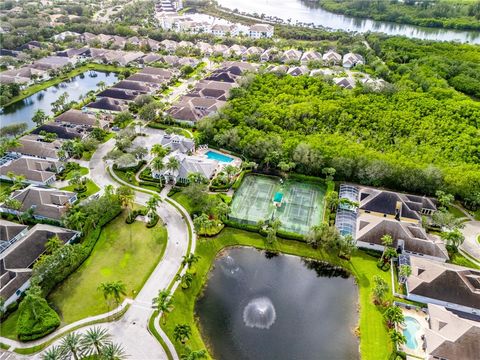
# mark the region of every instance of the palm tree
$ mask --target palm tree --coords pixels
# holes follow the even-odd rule
[[[171,171],[174,171],[179,169],[180,165],[180,163],[178,159],[172,156],[168,159],[166,166],[167,169]]]
[[[58,236],[59,235],[55,235],[49,239],[46,243],[45,245],[45,249],[48,254],[51,254],[62,246],[63,246],[63,242],[61,240]]]
[[[205,359],[207,358],[207,354],[205,349],[194,351],[193,351],[187,347],[187,351],[186,353],[181,355],[180,358],[182,360],[192,360]]]
[[[101,283],[98,289],[103,293],[104,297],[107,302],[107,307],[108,305],[108,301],[109,299],[113,299],[117,307],[119,303],[122,295],[126,295],[126,288],[122,281],[113,281],[115,282],[111,282]]]
[[[26,179],[24,175],[18,175],[10,171],[8,172],[7,173],[7,177],[13,182],[13,186],[11,188],[12,191],[16,190],[24,188],[23,187],[23,183],[25,180]]]
[[[101,91],[105,90],[106,86],[106,83],[103,81],[101,81],[96,84],[96,85]]]
[[[181,282],[181,286],[184,290],[189,288],[190,287],[193,280],[193,274],[189,272],[187,272],[183,275],[177,274],[175,278],[176,280]]]
[[[154,309],[156,309],[160,314],[161,312],[161,318],[163,322],[164,325],[165,323],[167,314],[171,312],[174,309],[173,302],[170,291],[166,289],[162,290],[160,290],[158,296],[153,299],[152,301],[153,305],[152,305]]]
[[[63,360],[65,359],[65,355],[63,349],[59,346],[53,346],[48,349],[42,354],[42,360]]]
[[[373,278],[374,288],[373,286],[372,293],[374,298],[374,302],[375,304],[379,304],[389,289],[387,282],[377,275],[376,274]]]
[[[159,174],[159,181],[161,187],[162,180],[161,180],[162,178],[160,174],[160,173],[165,167],[165,166],[161,157],[157,157],[153,159],[151,163],[151,169],[155,172]]]
[[[72,357],[76,360],[80,360],[83,350],[81,343],[81,334],[74,332],[72,332],[63,337],[60,346],[63,351],[67,356]]]
[[[84,350],[87,355],[94,355],[94,354],[98,355],[102,354],[102,349],[110,340],[111,336],[105,328],[96,327],[88,329],[82,338],[81,343]]]
[[[384,263],[388,262],[391,258],[393,258],[397,256],[397,253],[395,249],[390,247],[386,247],[383,252],[382,257]]]
[[[117,194],[119,197],[122,207],[127,208],[130,215],[130,211],[133,206],[134,198],[135,200],[135,195],[133,191],[130,187],[126,186],[120,186],[117,190]]]
[[[399,266],[399,276],[400,280],[402,283],[406,281],[406,280],[412,273],[412,271],[411,266],[407,265],[408,264],[404,264]]]
[[[163,147],[163,146],[159,144],[154,144],[156,145],[153,145],[150,151],[151,153],[157,157],[162,158],[167,154],[168,150]]]
[[[126,358],[127,357],[123,348],[119,344],[108,342],[110,343],[108,343],[102,347],[100,359],[103,360],[122,360]]]
[[[183,255],[182,266],[188,265],[188,268],[191,268],[194,263],[198,262],[199,258],[200,257],[192,253],[189,254],[184,256]]]
[[[195,172],[191,172],[193,173],[188,174],[187,179],[188,177],[189,183],[205,183],[208,181],[205,176],[204,177],[201,173]]]
[[[191,328],[189,325],[185,324],[177,324],[174,329],[174,338],[176,342],[180,341],[183,345],[189,338],[190,340],[191,332]]]
[[[198,216],[193,220],[194,228],[199,232],[204,234],[206,230],[207,227],[210,223],[209,216],[204,213],[199,216]]]
[[[381,237],[382,246],[383,245],[385,247],[391,246],[393,242],[393,237],[388,234],[386,234]]]
[[[392,341],[395,345],[395,347],[398,345],[405,344],[406,342],[406,338],[403,334],[396,330],[391,330],[389,333],[390,337]]]
[[[227,165],[224,169],[224,171],[227,175],[230,182],[232,177],[232,176],[236,174],[238,172],[238,168],[234,166],[230,165]]]
[[[383,315],[386,321],[389,328],[393,328],[396,324],[403,323],[404,319],[404,316],[402,311],[400,307],[396,306],[390,306],[384,311]]]
[[[147,210],[148,210],[148,214],[157,214],[156,209],[158,205],[161,201],[161,198],[157,195],[155,194],[150,197],[146,204]]]

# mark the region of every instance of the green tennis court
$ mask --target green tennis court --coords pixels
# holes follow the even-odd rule
[[[230,219],[242,223],[255,224],[260,220],[269,220],[277,217],[282,223],[281,230],[302,234],[307,234],[310,228],[321,223],[323,215],[323,209],[325,188],[318,184],[288,180],[282,184],[280,178],[255,175],[246,176],[240,187],[235,194],[231,207]],[[274,201],[282,205],[280,207],[274,206]]]

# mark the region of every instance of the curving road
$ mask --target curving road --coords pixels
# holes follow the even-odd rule
[[[120,320],[87,326],[75,331],[82,333],[95,326],[100,326],[107,329],[112,336],[112,340],[122,345],[127,355],[132,359],[168,359],[165,351],[161,345],[148,329],[148,323],[153,313],[152,304],[152,299],[158,295],[158,291],[167,288],[175,278],[177,271],[181,268],[182,257],[187,254],[189,246],[189,231],[186,221],[188,221],[193,230],[193,225],[190,218],[180,205],[181,212],[167,201],[162,201],[156,210],[166,225],[168,233],[168,239],[164,255],[135,299],[126,301],[122,305],[130,304],[129,308]],[[115,140],[111,139],[100,146],[93,156],[89,163],[91,179],[103,190],[107,185],[118,186],[118,182],[124,182],[120,179],[112,179],[102,158],[115,146]],[[62,333],[66,329],[60,329],[47,337],[34,342],[23,343],[6,339],[0,339],[13,348],[24,348],[40,344]],[[151,195],[144,192],[135,191],[136,203],[143,205],[147,202]],[[179,359],[173,345],[157,325],[157,329],[170,350],[174,359]],[[195,236],[192,236],[191,251],[195,250]],[[165,198],[169,188],[164,188],[160,197]],[[40,359],[43,352],[33,355],[33,359]],[[60,343],[59,339],[47,348]],[[80,322],[85,323],[89,319],[84,319]],[[68,328],[72,328],[75,324],[71,324]]]

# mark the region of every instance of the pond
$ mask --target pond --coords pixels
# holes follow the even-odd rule
[[[39,109],[44,110],[47,115],[52,115],[52,108],[51,103],[55,101],[65,92],[69,95],[67,101],[78,101],[81,96],[85,96],[91,90],[96,91],[98,83],[102,81],[108,86],[112,85],[117,82],[118,77],[116,73],[93,71],[88,71],[58,84],[36,93],[24,99],[9,105],[5,107],[0,115],[0,125],[4,126],[12,124],[26,122],[29,129],[36,126],[31,120],[35,112]]]
[[[353,31],[363,33],[368,31],[385,33],[389,35],[401,35],[413,38],[442,41],[456,41],[480,44],[480,32],[476,31],[465,31],[449,29],[429,28],[417,26],[378,21],[367,19],[357,18],[329,12],[319,7],[316,1],[294,0],[218,0],[218,5],[231,9],[236,9],[241,12],[263,14],[280,18],[286,21],[291,18],[292,23],[299,22],[310,24],[320,25],[326,28],[337,30]]]
[[[358,293],[354,279],[344,270],[326,263],[309,261],[294,256],[274,255],[249,248],[232,248],[224,252],[216,260],[203,294],[198,300],[196,306],[196,314],[199,318],[202,335],[209,346],[213,357],[219,360],[242,360],[251,359],[274,360],[353,359],[359,359],[358,340],[353,332],[358,320],[356,309]]]

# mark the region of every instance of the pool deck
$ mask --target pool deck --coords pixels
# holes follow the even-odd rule
[[[217,168],[217,173],[221,171],[225,166],[230,165],[241,168],[242,161],[241,159],[229,153],[214,149],[213,149],[206,147],[199,147],[201,148],[197,149],[194,155],[206,158],[208,158],[206,154],[206,153],[210,151],[219,153],[220,154],[230,157],[234,160],[228,163],[222,162],[218,161],[219,165]]]
[[[419,308],[416,308],[412,306],[411,309],[406,309],[405,307],[401,307],[404,317],[411,317],[418,321],[420,325],[420,330],[416,334],[416,340],[418,345],[416,349],[412,349],[408,348],[405,344],[399,346],[399,350],[400,350],[413,357],[418,358],[425,359],[426,354],[423,348],[425,333],[425,329],[429,329],[428,318],[428,314],[424,312]],[[399,325],[397,330],[402,332],[405,327],[403,325]]]

